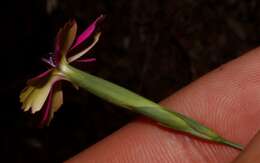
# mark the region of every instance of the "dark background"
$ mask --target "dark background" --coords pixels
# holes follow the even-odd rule
[[[157,102],[178,90],[207,72],[257,46],[260,40],[260,2],[256,0],[129,0],[37,0],[13,0],[1,4],[1,59],[1,82],[0,92],[1,96],[0,119],[2,131],[0,135],[0,150],[2,162],[26,163],[33,162],[60,162],[65,160],[100,140],[136,117],[136,115],[125,110],[109,104],[82,90],[77,91],[69,84],[64,84],[64,105],[55,115],[54,119],[48,128],[38,129],[34,126],[39,116],[21,112],[18,96],[26,81],[30,78],[45,70],[40,58],[53,50],[53,43],[56,32],[67,21],[73,17],[77,20],[80,32],[101,13],[107,16],[100,27],[103,34],[99,42],[90,54],[97,58],[97,62],[82,66],[83,69],[127,88]]]

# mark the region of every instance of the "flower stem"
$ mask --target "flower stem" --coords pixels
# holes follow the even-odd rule
[[[241,150],[244,148],[239,144],[234,143],[223,138],[209,128],[188,117],[176,112],[167,109],[154,102],[151,101],[131,91],[103,79],[82,71],[73,67],[66,63],[61,66],[61,71],[67,79],[71,81],[74,84],[92,93],[101,98],[114,104],[122,107],[136,112],[146,116],[158,122],[162,125],[166,127],[187,133],[200,138],[219,143],[224,144],[237,149]]]

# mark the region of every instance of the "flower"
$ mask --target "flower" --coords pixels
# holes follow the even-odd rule
[[[69,81],[74,85],[83,89],[107,101],[123,108],[131,110],[153,119],[163,126],[172,129],[190,134],[199,138],[227,145],[234,148],[242,150],[243,146],[228,140],[224,138],[211,129],[188,117],[182,114],[169,110],[166,108],[127,89],[101,78],[78,69],[70,65],[69,63],[78,61],[79,62],[90,62],[95,60],[94,58],[80,59],[87,52],[97,43],[101,33],[96,34],[91,45],[82,49],[83,42],[94,32],[97,22],[101,20],[103,17],[102,15],[94,21],[80,36],[76,38],[77,25],[75,21],[69,21],[57,34],[55,45],[55,50],[52,56],[47,59],[43,59],[51,68],[45,72],[27,82],[27,87],[20,93],[20,100],[23,104],[21,108],[25,111],[31,110],[32,113],[42,110],[43,116],[40,125],[49,124],[55,112],[59,109],[63,102],[63,96],[61,88],[61,80],[65,80]]]
[[[29,111],[29,110],[33,113],[40,111],[42,111],[42,118],[40,123],[40,127],[46,124],[49,124],[54,114],[61,106],[63,102],[63,94],[61,88],[61,80],[67,80],[59,70],[63,62],[71,63],[74,62],[90,62],[95,61],[95,58],[80,59],[81,57],[94,47],[94,46],[98,41],[101,33],[97,33],[94,37],[94,41],[88,46],[84,48],[84,43],[94,32],[96,28],[97,23],[102,20],[104,16],[101,15],[81,34],[76,38],[77,24],[75,20],[70,21],[65,24],[63,28],[60,29],[56,37],[54,53],[48,58],[43,58],[42,60],[49,65],[50,69],[35,77],[31,79],[27,82],[27,86],[22,91],[20,95],[20,102],[22,103],[22,107],[23,111]]]

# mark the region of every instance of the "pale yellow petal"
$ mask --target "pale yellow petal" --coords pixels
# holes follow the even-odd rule
[[[30,95],[32,99],[33,98],[34,99],[32,103],[31,109],[32,113],[34,113],[40,111],[44,104],[49,94],[50,90],[52,86],[52,82],[49,82],[41,88],[36,88],[34,92]]]
[[[30,97],[30,95],[34,92],[34,88],[33,90],[29,96],[27,97],[23,103],[22,107],[23,109],[23,111],[29,111],[29,110],[31,107],[32,101],[33,103],[33,98]]]
[[[56,90],[55,91],[53,95],[52,106],[52,110],[55,112],[60,108],[63,103],[63,93],[61,89],[60,88]]]
[[[26,98],[30,95],[34,88],[30,86],[29,86],[25,88],[21,93],[19,97],[20,97],[20,102],[24,102],[22,101],[26,100]]]
[[[30,85],[25,88],[21,93],[20,96],[20,100],[23,104],[22,105],[22,109],[25,111],[31,110],[32,113],[35,113],[41,110],[51,90],[53,85],[56,81],[60,79],[60,77],[55,75],[50,77],[48,77],[44,84],[43,82],[38,82],[38,84],[34,85]]]

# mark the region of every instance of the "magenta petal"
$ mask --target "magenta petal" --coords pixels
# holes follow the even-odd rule
[[[29,82],[26,82],[30,85],[34,85],[34,84],[39,82],[40,80],[40,82],[44,81],[45,77],[47,80],[47,77],[51,74],[49,73],[53,70],[51,69],[48,70],[33,78],[27,81]]]
[[[44,126],[48,123],[51,110],[52,103],[53,89],[52,87],[51,89],[48,96],[47,100],[46,100],[42,109],[43,110],[42,114],[43,112],[42,118],[39,124],[39,127],[43,127]]]
[[[76,62],[81,62],[85,63],[92,62],[96,61],[96,58],[86,58],[88,59],[84,59],[76,60]]]
[[[75,44],[73,45],[72,49],[76,47],[87,39],[94,31],[96,27],[96,24],[104,18],[104,15],[100,15],[85,31],[77,37]]]

